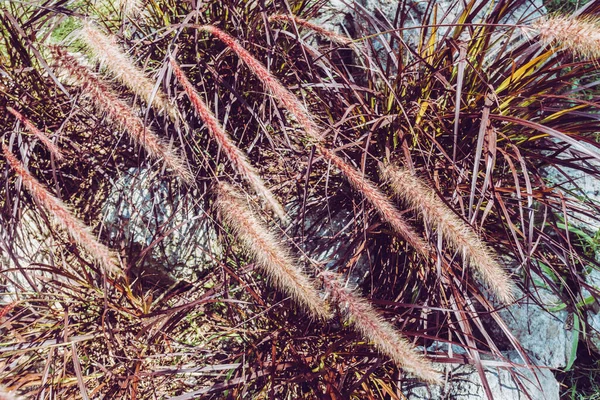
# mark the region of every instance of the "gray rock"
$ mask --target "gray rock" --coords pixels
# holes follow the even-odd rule
[[[168,183],[155,176],[158,172],[151,169],[132,168],[125,173],[113,186],[103,208],[103,226],[104,234],[115,248],[131,248],[129,264],[136,264],[136,252],[142,250],[153,243],[155,244],[151,251],[144,259],[143,271],[157,275],[157,279],[191,279],[196,272],[205,268],[214,262],[215,254],[220,254],[217,235],[210,222],[206,217],[200,204],[193,204],[189,199],[195,196],[179,196],[176,187],[170,187]]]
[[[600,180],[593,176],[578,169],[554,166],[549,166],[544,169],[546,180],[548,185],[562,192],[566,198],[576,198],[581,200],[577,202],[578,211],[571,211],[567,216],[567,221],[570,226],[580,230],[593,238],[600,232],[600,223],[597,206],[600,202]],[[586,309],[588,338],[593,347],[600,352],[600,305],[595,302]],[[600,271],[594,266],[590,265],[584,278],[586,283],[596,290],[596,298],[600,292]],[[582,150],[569,149],[564,152],[562,157],[569,159],[586,158],[585,149],[596,150],[590,144],[581,143]],[[576,162],[583,168],[596,168],[600,167],[600,162],[594,159],[589,159]],[[582,288],[581,293],[584,299],[588,299],[595,294],[586,288]],[[600,260],[600,251],[596,250],[596,260]],[[561,213],[560,217],[565,218]]]
[[[566,366],[569,359],[574,332],[568,321],[569,313],[565,310],[549,312],[545,311],[560,304],[560,299],[550,291],[539,286],[535,286],[531,291],[536,300],[545,307],[539,305],[532,299],[528,297],[518,303],[505,308],[498,312],[503,319],[511,332],[536,363],[541,366],[553,368],[560,368]],[[522,360],[512,360],[518,362]]]
[[[534,369],[533,371],[523,367],[514,368],[513,373],[505,368],[486,366],[484,361],[484,371],[494,400],[519,400],[532,399],[559,400],[559,385],[552,372],[546,369]],[[429,385],[413,382],[404,382],[402,389],[408,400],[441,399],[466,400],[480,400],[486,398],[485,390],[478,372],[474,366],[461,364],[435,364],[435,368],[444,374],[446,379],[444,386]]]
[[[396,17],[398,7],[400,3],[396,0],[330,0],[321,8],[319,16],[312,21],[334,32],[345,34],[350,34],[354,31],[351,21],[364,26],[359,15],[367,13],[380,22],[379,32],[399,27],[393,25]],[[420,33],[418,27],[423,24],[423,19],[428,11],[429,0],[410,0],[405,3],[404,10],[408,13],[404,17],[403,31],[402,35],[405,43],[412,47],[416,46],[419,40]],[[518,24],[525,20],[529,21],[545,14],[544,0],[528,0],[522,5],[518,7],[509,15],[499,22],[505,24]],[[425,22],[429,24],[449,24],[456,23],[465,7],[457,0],[440,0],[435,2],[437,20]],[[489,7],[484,7],[474,21],[482,20],[487,14]],[[385,51],[385,46],[375,40],[374,47],[376,51]],[[439,36],[442,36],[444,31],[454,29],[451,27],[441,27]],[[381,35],[384,40],[390,35]],[[478,1],[474,3],[476,9]]]

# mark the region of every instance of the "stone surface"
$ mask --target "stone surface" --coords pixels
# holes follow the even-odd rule
[[[498,312],[507,325],[509,329],[526,351],[538,365],[553,368],[561,368],[566,366],[569,358],[573,339],[573,331],[568,322],[569,314],[566,310],[549,312],[543,308],[549,309],[560,304],[559,298],[544,288],[537,286],[532,289],[532,294],[543,307],[539,305],[529,297]],[[521,362],[520,359],[511,361]]]
[[[151,169],[132,168],[125,173],[113,186],[103,208],[103,229],[113,247],[130,249],[130,263],[135,263],[136,251],[140,251],[158,240],[144,260],[144,269],[157,274],[158,278],[170,276],[179,279],[191,279],[194,274],[214,261],[216,254],[220,254],[217,235],[209,219],[205,215],[200,204],[181,201],[176,188],[170,187],[168,183],[156,176],[157,172]]]
[[[398,0],[329,0],[322,9],[319,16],[315,18],[314,22],[330,30],[352,36],[354,29],[353,22],[358,25],[365,26],[358,16],[365,13],[374,17],[381,25],[379,30],[383,31],[394,28],[394,22],[399,4]],[[545,8],[542,0],[528,0],[522,5],[516,8],[514,12],[499,22],[507,24],[517,23],[534,19],[545,14]],[[449,24],[456,23],[465,8],[455,0],[440,0],[435,2],[437,21],[427,21],[426,24]],[[428,6],[429,0],[410,0],[405,3],[404,10],[408,11],[403,28],[417,27],[423,24],[423,18],[428,12]],[[417,44],[419,35],[419,29],[404,29],[403,37],[407,44]],[[488,8],[483,8],[475,19],[476,22],[486,15]],[[479,2],[475,2],[474,7],[475,9]],[[440,29],[453,29],[449,27]]]
[[[562,167],[546,167],[544,171],[547,183],[551,187],[562,192],[566,198],[578,198],[585,201],[578,201],[577,206],[580,211],[568,213],[567,220],[570,226],[581,230],[592,238],[596,237],[600,231],[600,219],[595,205],[600,205],[600,180],[590,174],[575,168]],[[600,353],[600,306],[597,301],[586,308],[588,339],[593,347]],[[590,264],[584,281],[598,292],[595,294],[600,293],[600,270]],[[577,150],[568,149],[563,152],[562,157],[569,160],[578,159],[585,156]],[[576,162],[581,168],[598,167],[600,162],[593,159],[586,159]],[[582,293],[584,299],[593,295],[590,290],[583,288]],[[600,262],[600,251],[596,249],[596,260]],[[591,148],[588,143],[580,143],[585,148]],[[564,215],[559,216],[564,219]]]
[[[485,366],[485,375],[489,384],[494,400],[517,400],[536,399],[559,400],[559,385],[552,372],[546,369],[536,369],[532,371],[526,368],[519,367],[514,369],[514,376],[508,369],[489,366]],[[442,372],[446,378],[444,386],[428,385],[414,382],[404,383],[402,390],[408,400],[442,399],[465,400],[477,400],[486,399],[485,390],[480,377],[475,367],[471,365],[453,364],[435,364],[436,369]]]

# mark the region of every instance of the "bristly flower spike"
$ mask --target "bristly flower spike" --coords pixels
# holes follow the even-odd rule
[[[465,259],[479,274],[484,283],[492,290],[501,301],[507,304],[514,301],[514,288],[511,279],[497,261],[497,256],[492,249],[481,240],[472,228],[460,218],[438,197],[436,193],[408,170],[389,164],[381,168],[382,174],[389,182],[395,195],[417,212],[421,213],[426,222],[433,224],[451,246],[462,253]]]
[[[209,32],[218,38],[236,53],[272,93],[280,100],[282,104],[302,125],[309,139],[317,143],[317,148],[324,158],[336,166],[346,177],[352,186],[366,197],[381,215],[391,226],[399,234],[424,257],[429,258],[433,254],[430,248],[406,222],[401,214],[386,196],[370,181],[334,153],[321,145],[322,137],[314,120],[310,114],[293,94],[286,88],[256,59],[233,38],[219,29],[212,26],[200,26],[199,29]]]
[[[531,26],[534,30],[538,32],[542,42],[547,45],[562,45],[566,49],[578,56],[596,58],[600,58],[600,19],[596,17],[586,17],[573,18],[565,16],[545,16],[535,21]]]
[[[54,144],[50,138],[44,133],[37,128],[30,120],[25,117],[18,111],[11,107],[6,107],[7,110],[12,114],[26,127],[28,131],[36,137],[48,150],[57,160],[62,160],[63,156],[58,146]]]
[[[399,211],[386,195],[372,182],[361,173],[338,156],[332,151],[318,144],[317,148],[324,158],[333,164],[336,168],[340,170],[354,189],[363,195],[374,207],[385,221],[419,253],[426,259],[430,258],[433,254],[432,249],[406,221]]]
[[[321,319],[327,319],[330,315],[325,302],[320,296],[312,281],[302,270],[285,247],[276,239],[275,235],[264,226],[249,208],[247,204],[228,183],[219,183],[217,189],[217,197],[216,204],[219,211],[221,220],[230,228],[237,238],[254,258],[257,264],[272,280],[274,286],[291,297],[297,303],[314,316]]]
[[[124,15],[128,17],[132,17],[138,14],[142,11],[143,7],[143,0],[115,0],[115,7],[121,9]]]
[[[222,149],[239,174],[245,178],[256,193],[263,198],[272,211],[285,223],[290,222],[283,208],[269,189],[265,186],[264,182],[255,169],[250,163],[245,155],[236,145],[201,98],[180,67],[174,59],[170,57],[170,64],[177,79],[182,85],[194,108],[199,116]]]
[[[96,262],[108,272],[115,273],[119,273],[119,268],[114,255],[109,248],[97,241],[86,225],[72,214],[72,213],[64,203],[49,192],[35,177],[31,175],[10,151],[4,143],[2,145],[2,152],[9,165],[17,175],[21,178],[23,185],[31,195],[48,213],[51,218],[59,225],[66,230],[73,239],[76,242],[89,254],[93,257]]]
[[[221,41],[238,55],[240,58],[259,79],[271,93],[275,99],[279,101],[283,107],[287,109],[302,127],[310,139],[317,142],[322,141],[322,136],[319,128],[312,117],[303,104],[299,101],[297,97],[281,84],[278,79],[269,72],[263,64],[254,57],[235,39],[221,30],[211,25],[199,26],[198,29],[209,33]]]
[[[146,126],[143,121],[128,104],[117,97],[106,83],[101,80],[91,71],[86,67],[80,64],[77,59],[58,46],[52,46],[51,50],[57,64],[81,85],[83,94],[89,97],[99,110],[105,112],[114,124],[123,128],[135,142],[142,146],[149,156],[163,161],[167,167],[171,169],[173,173],[185,182],[190,184],[193,180],[193,176],[182,158],[159,138],[150,127]]]
[[[99,30],[93,23],[86,21],[79,32],[79,35],[90,50],[95,60],[105,67],[107,71],[146,102],[146,104],[151,105],[159,111],[165,110],[169,116],[174,122],[178,120],[178,115],[176,110],[167,100],[163,92],[159,90],[154,93],[155,83],[150,79],[146,75],[140,68],[136,66],[129,56],[122,51],[113,36],[108,36]]]
[[[354,47],[353,40],[347,36],[336,33],[304,19],[298,17],[294,15],[282,14],[278,14],[268,17],[270,22],[277,21],[292,22],[300,26],[311,30],[330,40],[330,41],[338,44],[347,46]]]
[[[0,386],[0,400],[24,400],[23,397],[19,396],[13,392],[12,391],[8,391],[4,386]]]
[[[363,337],[371,342],[381,353],[390,357],[397,366],[413,374],[426,382],[437,384],[441,383],[440,375],[426,358],[419,354],[413,345],[408,341],[370,305],[370,303],[345,286],[339,274],[325,271],[320,276],[326,289],[330,293],[332,300],[336,301],[345,312],[345,317]]]

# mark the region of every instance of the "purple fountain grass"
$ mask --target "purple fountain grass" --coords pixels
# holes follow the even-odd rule
[[[52,46],[51,50],[57,64],[81,85],[83,94],[89,97],[98,109],[106,113],[112,122],[124,129],[134,141],[143,147],[149,156],[163,161],[167,167],[171,169],[173,173],[185,182],[189,183],[193,182],[193,176],[183,160],[176,152],[163,142],[151,128],[146,126],[143,121],[130,106],[120,99],[112,91],[109,86],[102,81],[91,71],[79,63],[77,59],[58,46]]]
[[[347,46],[354,47],[353,40],[347,36],[339,34],[324,28],[311,22],[293,15],[283,14],[277,14],[269,17],[269,21],[277,21],[292,22],[300,26],[304,27],[313,31],[327,38],[333,42],[339,44]]]
[[[4,156],[13,170],[21,179],[23,185],[31,195],[41,206],[45,208],[49,215],[56,223],[67,231],[74,241],[78,243],[85,251],[93,257],[96,262],[108,272],[115,273],[119,273],[120,269],[114,255],[109,248],[101,243],[94,237],[89,228],[83,222],[76,218],[64,203],[49,192],[35,177],[30,174],[3,143],[2,148]]]
[[[397,366],[413,374],[424,381],[437,384],[441,383],[440,375],[426,358],[418,353],[414,346],[403,337],[391,324],[384,320],[378,312],[373,308],[369,302],[345,286],[339,274],[327,271],[320,274],[325,287],[332,299],[340,305],[345,312],[346,318],[363,337],[371,342],[381,353],[390,357]]]
[[[535,21],[531,27],[538,32],[542,42],[547,45],[562,45],[566,49],[579,56],[595,58],[600,58],[600,20],[596,17],[587,17],[573,18],[566,16],[546,16]]]
[[[209,109],[188,79],[175,60],[171,57],[170,62],[175,75],[183,87],[193,106],[199,116],[224,152],[239,174],[245,178],[256,193],[263,198],[272,211],[286,224],[289,220],[283,208],[269,189],[265,186],[264,182],[255,169],[250,163],[245,155],[235,144],[229,135],[220,124],[216,118]]]
[[[354,189],[364,195],[375,208],[384,220],[418,252],[427,259],[433,256],[432,249],[406,221],[400,212],[383,192],[372,182],[361,173],[338,156],[332,151],[322,146],[317,146],[317,148],[324,158],[332,163],[336,168],[340,170]]]
[[[24,124],[28,131],[36,137],[48,150],[57,160],[62,160],[63,156],[60,150],[45,133],[41,132],[30,120],[25,117],[18,111],[11,107],[6,107],[7,110],[17,118],[20,122]]]
[[[297,97],[281,84],[278,79],[269,72],[263,64],[254,57],[235,39],[221,30],[211,25],[204,26],[199,26],[198,29],[209,33],[221,41],[238,55],[241,59],[268,89],[276,100],[280,102],[283,107],[288,110],[305,131],[309,138],[316,142],[322,141],[322,135],[318,126],[311,115]]]
[[[497,261],[497,255],[478,236],[471,227],[455,214],[444,202],[440,200],[436,193],[410,172],[409,170],[388,164],[381,168],[383,176],[388,180],[395,195],[416,211],[422,214],[425,221],[434,225],[452,247],[460,251],[467,262],[476,269],[484,283],[491,289],[502,302],[509,303],[514,302],[514,288],[511,279]]]
[[[79,33],[80,36],[90,50],[95,60],[105,67],[107,71],[141,98],[148,104],[160,111],[165,110],[169,116],[174,122],[178,120],[177,110],[167,101],[166,97],[162,91],[154,91],[155,83],[147,77],[143,70],[136,66],[129,56],[122,51],[113,36],[108,36],[101,32],[92,22],[85,22]]]
[[[385,195],[371,182],[342,159],[323,146],[318,144],[317,148],[324,158],[331,162],[341,171],[355,189],[360,192],[370,201],[380,214],[392,227],[401,236],[422,255],[428,258],[433,254],[430,248],[406,222],[400,213]],[[322,139],[314,120],[310,114],[293,94],[286,88],[257,60],[233,38],[219,29],[212,26],[201,26],[199,29],[209,32],[223,42],[237,54],[263,83],[281,102],[283,107],[287,109],[302,125],[309,139],[318,143]]]
[[[287,250],[253,213],[245,202],[228,183],[219,183],[217,190],[217,198],[216,202],[222,221],[228,226],[266,274],[272,279],[274,286],[288,295],[316,318],[325,319],[330,316],[326,303],[320,296],[312,281],[302,270]]]

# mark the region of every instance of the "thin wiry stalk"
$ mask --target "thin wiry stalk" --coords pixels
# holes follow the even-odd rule
[[[453,248],[460,251],[467,262],[477,270],[482,279],[494,292],[502,302],[507,303],[514,301],[514,288],[511,279],[498,262],[493,250],[486,245],[469,226],[441,201],[434,191],[428,187],[408,170],[389,164],[381,169],[384,177],[389,181],[390,185],[396,196],[422,215],[426,222],[433,224]]]
[[[294,15],[282,14],[277,14],[269,17],[269,21],[278,21],[293,22],[298,25],[314,31],[315,32],[327,38],[333,42],[339,44],[348,46],[353,47],[353,40],[347,36],[336,33],[322,27],[304,19],[298,17]]]
[[[281,84],[278,79],[269,72],[260,61],[259,61],[240,45],[238,41],[223,31],[211,25],[199,26],[198,29],[208,32],[220,40],[237,54],[240,58],[260,80],[285,109],[287,109],[302,127],[310,139],[319,143],[322,139],[322,135],[318,126],[311,115],[297,97]]]
[[[51,50],[57,64],[81,85],[83,94],[89,97],[100,110],[106,112],[112,122],[124,128],[133,140],[142,146],[150,156],[163,161],[167,167],[171,169],[174,174],[187,183],[192,183],[193,176],[185,164],[184,160],[158,137],[151,128],[146,126],[141,118],[136,114],[132,108],[114,94],[107,84],[102,81],[90,70],[78,62],[76,58],[57,46],[53,46]]]
[[[216,203],[222,220],[229,227],[267,275],[272,279],[275,286],[290,296],[296,302],[316,317],[325,319],[330,316],[325,302],[320,296],[311,279],[297,265],[293,258],[287,250],[265,226],[260,222],[247,205],[229,184],[219,183],[217,190],[217,199]]]
[[[541,41],[547,45],[561,45],[578,56],[600,58],[600,21],[597,17],[583,18],[571,18],[567,16],[546,16],[535,21],[532,26],[539,34]]]
[[[369,302],[345,286],[344,282],[338,274],[330,272],[324,272],[320,274],[326,289],[334,300],[344,309],[346,318],[362,336],[370,341],[382,353],[390,357],[397,366],[415,375],[425,381],[437,384],[441,383],[440,375],[426,358],[419,354],[413,345],[409,342],[371,306]]]
[[[209,131],[221,147],[239,174],[243,176],[249,183],[256,193],[263,198],[274,213],[284,222],[288,222],[288,218],[283,208],[272,193],[265,185],[262,179],[248,160],[246,156],[235,144],[229,135],[224,129],[203,101],[180,67],[175,60],[171,57],[170,62],[175,75],[183,87],[193,106],[201,120],[205,123]]]
[[[372,182],[362,174],[338,156],[332,151],[322,146],[316,147],[326,160],[330,161],[334,166],[340,170],[355,190],[363,194],[375,208],[384,220],[400,235],[419,253],[427,259],[433,255],[430,247],[414,230],[405,220],[398,210],[384,193]]]
[[[30,120],[25,117],[18,111],[11,107],[6,107],[7,110],[17,118],[20,122],[24,124],[28,131],[40,140],[40,141],[57,160],[61,160],[63,156],[60,150],[45,133],[41,132]]]
[[[44,207],[52,219],[59,225],[64,228],[75,241],[93,257],[96,262],[108,272],[119,273],[119,267],[114,255],[108,247],[97,241],[86,225],[72,214],[72,213],[62,201],[51,194],[35,177],[30,174],[3,143],[2,148],[3,153],[10,166],[21,179],[24,186],[34,199],[43,207]]]
[[[158,110],[165,110],[172,121],[178,121],[178,115],[176,109],[169,104],[164,94],[160,90],[154,93],[155,83],[147,77],[143,70],[137,67],[131,58],[121,50],[114,37],[106,35],[102,32],[91,22],[85,22],[79,33],[79,35],[90,49],[94,59],[106,68],[106,70],[141,98],[148,104],[153,106]]]

